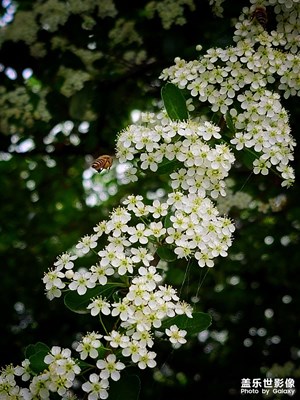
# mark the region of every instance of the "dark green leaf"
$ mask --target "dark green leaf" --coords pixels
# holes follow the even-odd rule
[[[173,251],[173,250],[166,246],[161,246],[157,248],[156,252],[160,259],[168,262],[175,261],[177,257],[176,256]]]
[[[64,304],[72,311],[81,314],[89,313],[89,310],[87,310],[87,307],[93,297],[101,296],[105,297],[109,297],[118,288],[114,285],[106,285],[104,286],[97,286],[91,289],[88,289],[84,295],[80,295],[75,291],[70,291],[65,295],[64,300]]]
[[[175,170],[182,166],[182,163],[179,161],[175,159],[174,160],[170,160],[164,159],[160,164],[157,170],[157,173],[161,175],[165,174],[169,174]]]
[[[161,96],[163,100],[165,108],[167,112],[170,119],[175,121],[178,120],[183,121],[188,119],[188,111],[186,106],[186,102],[181,90],[178,87],[171,83],[167,83],[161,90]]]
[[[246,149],[246,151],[241,152],[241,158],[244,165],[250,170],[252,170],[253,166],[253,163],[256,158],[258,158],[252,150],[248,149]]]
[[[166,273],[167,281],[170,282],[171,285],[180,287],[185,279],[186,274],[186,270],[182,268],[179,268],[173,264],[172,267],[168,268],[167,272]]]
[[[140,389],[141,385],[139,377],[136,375],[128,375],[122,374],[120,380],[116,382],[112,382],[110,386],[109,393],[109,400],[139,400]]]
[[[177,325],[179,328],[187,331],[187,336],[195,335],[204,330],[208,328],[211,324],[211,317],[209,314],[201,312],[193,312],[193,318],[189,318],[185,315],[178,315],[173,318],[169,318],[163,321],[162,325],[159,330],[163,331],[173,325]]]
[[[212,123],[216,125],[219,125],[220,121],[220,113],[214,112],[210,115],[209,114],[209,118]],[[221,114],[221,118],[223,118],[222,116]]]
[[[25,352],[25,358],[29,358],[33,355],[41,351],[45,351],[48,353],[50,350],[50,348],[45,344],[41,342],[37,342],[36,344],[31,344],[26,347]]]
[[[173,224],[170,218],[173,214],[174,216],[174,212],[172,212],[174,211],[170,212],[165,216],[164,221],[164,226],[166,229],[173,226]]]
[[[233,120],[229,112],[227,112],[225,118],[227,126],[230,131],[230,132],[234,133],[236,130],[234,125]]]
[[[48,351],[40,351],[29,357],[30,365],[31,370],[37,373],[39,373],[43,371],[48,368],[48,363],[47,365],[44,361],[45,356],[48,354]]]
[[[76,363],[82,370],[89,369],[91,366],[92,365],[82,360],[78,359],[77,358]]]

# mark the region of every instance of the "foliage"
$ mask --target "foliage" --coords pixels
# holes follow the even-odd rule
[[[174,287],[167,312],[150,334],[156,334],[147,370],[133,358],[129,368],[123,369],[129,357],[119,348],[115,379],[110,379],[109,398],[142,399],[193,396],[196,390],[204,398],[239,398],[241,378],[298,377],[299,344],[297,315],[299,290],[297,264],[299,257],[298,154],[293,155],[297,132],[296,116],[300,107],[293,96],[299,95],[299,57],[297,43],[299,8],[298,2],[262,1],[241,2],[233,7],[230,2],[156,1],[134,1],[129,5],[121,1],[47,1],[1,2],[0,131],[2,205],[1,209],[2,305],[1,364],[23,364],[15,370],[9,365],[2,370],[2,378],[15,379],[20,386],[26,386],[19,376],[28,370],[33,376],[33,387],[48,368],[57,379],[65,365],[69,368],[65,384],[81,373],[87,381],[94,382],[99,362],[113,354],[112,340],[107,339],[118,325],[126,331],[126,321],[116,321],[103,305],[101,318],[90,318],[98,298],[108,300],[113,310],[130,294],[131,283],[141,265],[134,261],[123,274],[125,256],[118,259],[113,274],[107,273],[108,283],[94,280],[91,268],[104,258],[106,241],[117,236],[116,217],[125,218],[123,235],[130,244],[131,258],[137,257],[134,235],[140,222],[150,229],[145,246],[151,257],[142,267],[152,266],[165,283]],[[114,156],[113,168],[98,173],[89,167],[99,153]],[[85,338],[96,344],[86,360],[80,353],[75,361],[67,347],[80,348]],[[201,242],[193,225],[201,228],[201,240],[208,234],[204,229],[208,216],[211,230],[214,223],[222,227],[213,240]],[[78,269],[90,273],[86,287],[78,285]],[[189,237],[177,243],[172,238],[174,227]],[[188,228],[178,228],[180,212],[189,224]],[[76,256],[74,260],[55,258],[67,251]],[[190,211],[195,205],[203,210],[201,218]],[[164,289],[150,286],[145,292],[161,293]],[[172,194],[179,191],[183,198],[172,203]],[[177,343],[168,339],[178,327]],[[45,299],[42,278],[50,300]],[[256,7],[268,7],[258,15]],[[105,397],[106,379],[101,377]],[[24,390],[18,398],[28,398]],[[192,303],[193,314],[185,302]],[[165,209],[158,211],[158,201]]]

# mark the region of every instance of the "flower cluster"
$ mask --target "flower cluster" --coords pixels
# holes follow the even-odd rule
[[[0,374],[0,399],[11,399],[22,400],[27,399],[29,400],[33,398],[28,388],[23,388],[18,385],[15,377],[19,375],[16,370],[22,367],[15,367],[11,365],[7,365],[5,368],[1,369]],[[30,374],[28,378],[29,380]]]
[[[223,17],[223,11],[224,11],[222,3],[226,0],[209,0],[209,4],[211,5],[213,13],[217,16],[219,17]]]
[[[1,121],[0,126],[2,131],[8,134],[12,134],[22,132],[27,127],[31,128],[36,121],[48,122],[50,119],[50,115],[46,107],[46,100],[45,100],[47,93],[45,90],[32,90],[32,88],[26,87],[18,87],[14,90],[8,91],[2,86],[0,86],[0,117]],[[37,99],[35,107],[31,101],[33,96]]]
[[[90,80],[91,79],[91,75],[87,72],[80,70],[75,70],[61,66],[58,72],[58,75],[64,79],[64,83],[60,89],[61,93],[67,97],[70,97],[75,93],[81,90],[84,86],[85,82]]]
[[[161,19],[162,24],[165,29],[169,29],[173,24],[178,25],[183,25],[186,23],[186,19],[184,15],[184,7],[188,7],[191,11],[195,10],[194,0],[165,0],[161,1],[150,1],[146,6],[145,10],[148,18],[153,18],[156,11]]]
[[[29,359],[25,359],[20,366],[13,367],[9,365],[1,371],[0,378],[0,398],[4,399],[29,400],[34,399],[50,399],[50,393],[57,393],[63,398],[69,394],[69,390],[73,385],[76,376],[80,373],[81,369],[71,356],[71,350],[67,349],[63,349],[57,346],[53,346],[50,352],[45,356],[43,361],[48,367],[38,374],[34,373],[30,368],[30,363]],[[16,378],[19,377],[25,382],[31,380],[29,384],[29,388],[24,388],[18,385]]]
[[[110,220],[102,222],[94,228],[96,234],[84,236],[76,245],[77,255],[71,255],[67,253],[62,254],[54,264],[55,268],[46,273],[43,279],[49,300],[61,296],[62,291],[66,286],[81,295],[97,285],[106,285],[111,277],[130,275],[133,279],[128,294],[124,298],[126,309],[130,309],[132,319],[132,308],[137,299],[132,298],[132,293],[136,293],[136,284],[140,289],[154,293],[158,282],[163,279],[157,272],[153,264],[155,256],[150,252],[158,246],[171,249],[178,258],[197,258],[200,267],[214,265],[213,259],[220,255],[226,257],[228,248],[231,244],[231,236],[234,230],[234,226],[230,219],[220,216],[212,201],[193,193],[185,195],[181,192],[177,191],[169,194],[165,203],[155,199],[150,205],[144,204],[142,196],[129,196],[124,202],[127,207],[119,207],[111,213]],[[89,271],[83,269],[73,272],[74,260],[78,257],[97,247],[97,239],[104,234],[107,234],[107,245],[98,252],[99,262],[92,266]],[[112,306],[100,298],[94,300],[89,307],[93,316],[101,311],[105,314],[117,315],[116,304]],[[142,217],[144,222],[134,222],[135,216]],[[143,292],[143,298],[147,299],[149,295]],[[164,219],[164,224],[159,219]],[[161,293],[160,287],[157,293]]]
[[[219,127],[207,121],[202,123],[195,120],[181,121],[172,121],[168,118],[147,113],[142,115],[140,124],[132,125],[120,133],[117,142],[117,156],[121,162],[126,162],[130,165],[129,170],[134,181],[136,169],[134,165],[138,165],[142,171],[149,169],[154,172],[159,171],[159,167],[173,163],[175,171],[170,176],[172,189],[195,194],[203,198],[209,194],[213,199],[225,194],[224,181],[235,159],[228,146],[224,144],[208,145],[207,141],[212,141],[221,138]]]
[[[46,29],[51,32],[59,30],[60,26],[64,25],[73,14],[82,15],[87,18],[93,14],[96,7],[97,11],[98,17],[102,18],[109,17],[115,17],[117,13],[113,0],[87,0],[83,2],[79,0],[72,0],[65,4],[57,0],[48,0],[42,3],[37,2],[33,4],[33,9],[26,11],[18,10],[14,18],[13,22],[5,27],[5,36],[4,34],[0,43],[6,40],[19,41],[21,40],[30,45],[37,43],[38,31],[42,29]]]
[[[187,62],[179,58],[175,58],[175,64],[162,72],[161,78],[172,82],[182,89],[188,89],[192,98],[198,98],[201,102],[208,103],[214,112],[219,112],[226,120],[230,119],[233,126],[230,133],[229,142],[238,150],[246,148],[255,150],[256,158],[253,164],[254,172],[266,174],[273,167],[279,172],[284,180],[283,186],[292,184],[294,180],[294,172],[289,163],[293,158],[293,150],[296,143],[291,136],[287,112],[280,103],[280,95],[274,91],[282,91],[285,98],[291,95],[299,95],[300,91],[299,73],[300,67],[300,59],[290,42],[293,38],[296,43],[295,23],[289,34],[287,30],[282,32],[281,20],[278,14],[278,31],[267,32],[252,16],[256,6],[252,8],[245,8],[240,20],[236,25],[235,38],[237,43],[235,47],[209,49],[201,59]],[[299,4],[294,4],[295,12],[299,12]],[[276,87],[273,82],[280,82]]]
[[[156,199],[148,204],[144,203],[143,196],[130,196],[124,200],[124,207],[119,207],[110,214],[109,220],[101,222],[94,227],[94,234],[84,236],[74,248],[74,254],[63,253],[54,264],[54,268],[45,274],[43,279],[49,299],[61,296],[66,287],[80,296],[88,294],[90,289],[99,288],[98,294],[90,297],[86,310],[94,317],[99,317],[102,322],[108,316],[115,318],[118,322],[111,331],[104,334],[93,332],[85,335],[76,347],[82,360],[89,358],[96,360],[97,374],[93,372],[82,388],[91,395],[97,390],[106,396],[109,389],[109,379],[118,380],[122,369],[129,363],[135,363],[140,369],[156,367],[154,346],[155,332],[160,331],[159,337],[168,339],[175,349],[186,342],[186,331],[171,322],[164,326],[166,320],[170,320],[177,315],[183,315],[192,319],[192,309],[190,305],[180,300],[175,288],[164,283],[164,277],[158,266],[159,257],[155,250],[159,247],[167,249],[173,253],[175,258],[196,259],[201,267],[214,265],[214,258],[227,255],[227,250],[231,243],[234,226],[228,218],[221,217],[211,200],[196,193],[178,191],[170,192],[164,202]],[[99,258],[97,263],[88,270],[84,269],[75,270],[75,263],[88,252],[95,252]],[[99,250],[97,240],[106,236],[107,244]],[[110,354],[104,359],[98,357],[100,349],[105,349]],[[120,288],[113,297],[109,288]],[[121,355],[122,361],[116,358],[116,351]]]
[[[276,46],[283,46],[283,48],[293,54],[297,53],[299,49],[299,21],[300,5],[298,0],[249,0],[252,4],[251,8],[246,7],[242,10],[244,11],[240,16],[236,27],[238,31],[234,33],[237,35],[233,38],[238,42],[242,36],[243,38],[247,37],[251,38],[253,31],[253,27],[249,25],[247,21],[250,13],[253,17],[253,13],[257,7],[266,7],[267,18],[268,20],[268,13],[270,9],[274,12],[277,24],[276,29],[271,31],[271,35],[273,39],[273,44]],[[239,35],[239,29],[243,32],[241,36]],[[255,31],[253,36],[256,36]]]

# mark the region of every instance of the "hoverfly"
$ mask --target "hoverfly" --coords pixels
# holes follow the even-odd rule
[[[91,166],[93,168],[98,172],[100,173],[103,169],[110,169],[112,165],[113,161],[113,157],[112,157],[108,155],[102,155],[100,156],[94,160]]]
[[[262,6],[258,6],[254,11],[252,14],[252,16],[251,20],[256,19],[261,26],[265,29],[268,21],[268,18],[266,8]]]

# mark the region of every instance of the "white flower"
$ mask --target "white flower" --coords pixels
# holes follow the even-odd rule
[[[109,315],[110,313],[110,303],[106,301],[106,299],[101,296],[100,296],[96,298],[93,298],[91,303],[87,306],[87,309],[91,310],[91,315],[94,316],[98,315],[100,312],[105,315]]]
[[[50,351],[50,352],[46,357],[45,355],[44,361],[46,364],[50,364],[54,362],[55,361],[66,358],[67,360],[71,355],[71,350],[67,348],[63,349],[61,347],[57,346],[53,346]]]
[[[98,254],[100,257],[100,266],[107,267],[110,265],[116,268],[119,264],[121,256],[122,258],[123,253],[119,251],[117,251],[118,247],[113,243],[109,243],[105,248],[105,249],[98,252]]]
[[[260,159],[255,159],[253,163],[254,168],[253,170],[254,174],[258,174],[260,173],[263,175],[267,175],[269,172],[270,166],[271,168],[271,163],[268,161],[267,161]]]
[[[168,230],[167,231],[168,235],[165,240],[166,240],[166,243],[171,244],[175,242],[176,243],[182,238],[183,234],[184,233],[180,231],[177,229],[172,228],[174,227],[170,227],[166,229]]]
[[[127,347],[127,346],[129,342],[129,337],[124,334],[122,334],[119,332],[114,330],[110,332],[110,335],[104,336],[105,340],[107,340],[110,344],[111,347],[116,348],[120,347],[124,348]]]
[[[166,228],[164,228],[162,223],[161,221],[159,222],[151,222],[149,226],[149,229],[151,233],[154,237],[158,238],[166,233]]]
[[[162,161],[162,154],[161,154],[158,152],[154,153],[142,153],[140,157],[141,161],[141,168],[144,169],[148,169],[148,167],[151,171],[156,172],[158,168],[158,164]]]
[[[80,353],[80,357],[83,361],[84,360],[89,356],[94,359],[98,357],[98,353],[97,349],[101,347],[101,343],[99,339],[103,336],[94,332],[91,332],[83,337],[76,349],[76,351]]]
[[[100,264],[92,265],[90,269],[92,273],[91,279],[97,281],[102,285],[106,285],[107,281],[107,276],[110,276],[114,274],[114,269],[112,268],[108,265],[104,266]]]
[[[110,219],[106,224],[106,232],[107,234],[111,232],[114,237],[119,237],[124,233],[127,231],[127,223],[130,221],[131,217],[130,213],[125,209],[127,208],[119,207],[110,215]]]
[[[131,311],[130,305],[127,299],[126,298],[121,301],[112,304],[112,306],[113,308],[111,313],[113,317],[114,316],[119,316],[122,322],[123,321],[127,321],[130,315],[132,314],[132,309]]]
[[[43,280],[43,282],[45,285],[46,290],[50,290],[51,289],[54,287],[59,289],[63,289],[65,286],[61,279],[62,278],[64,277],[64,274],[58,270],[50,270],[44,275]]]
[[[109,386],[108,380],[106,379],[100,379],[100,377],[96,374],[94,373],[89,376],[89,381],[82,384],[82,390],[88,393],[88,400],[107,399],[108,397],[108,392],[107,390]]]
[[[121,182],[125,184],[132,182],[136,182],[138,180],[137,173],[137,168],[134,167],[128,163],[128,166],[124,172],[124,176],[122,178]]]
[[[76,246],[76,250],[77,249],[84,254],[88,253],[89,251],[97,246],[98,235],[85,235],[78,243]]]
[[[175,191],[168,194],[168,197],[167,204],[172,205],[176,208],[181,204],[182,199],[184,196],[184,194],[183,193],[179,191]]]
[[[75,378],[75,376],[79,374],[81,370],[80,368],[73,359],[69,358],[67,359],[62,359],[57,361],[57,364],[54,369],[58,376],[61,375],[65,377],[68,381],[73,382]],[[51,371],[51,366],[49,368]]]
[[[127,231],[127,223],[121,220],[111,219],[113,220],[108,221],[107,224],[106,229],[106,233],[108,233],[112,232],[112,235],[115,237],[120,237],[121,235]]]
[[[205,265],[209,267],[213,267],[214,265],[214,263],[211,256],[207,253],[203,251],[201,252],[197,251],[196,253],[195,251],[195,257],[198,261],[198,265],[201,267],[204,267]]]
[[[162,276],[158,274],[156,269],[153,265],[148,267],[141,267],[138,269],[139,275],[145,278],[145,286],[148,291],[153,291],[156,287],[158,282],[162,281]],[[135,279],[133,279],[132,282],[135,283]]]
[[[132,257],[132,261],[137,264],[138,263],[142,262],[145,266],[149,266],[151,261],[155,258],[150,254],[149,254],[147,249],[142,247],[137,247],[139,248],[132,248],[130,249],[133,256]]]
[[[141,331],[143,332],[137,331],[133,333],[132,337],[133,341],[135,341],[139,343],[140,348],[147,347],[151,348],[154,344],[154,342],[152,338],[151,332],[147,331]]]
[[[62,293],[61,290],[55,287],[53,287],[46,292],[46,296],[50,301],[54,299],[54,298],[58,298],[60,297]]]
[[[129,291],[126,296],[126,299],[130,300],[135,306],[139,306],[146,303],[150,296],[145,284],[142,282],[141,284],[139,281],[135,284],[133,284],[129,287]]]
[[[93,229],[96,234],[98,238],[101,237],[106,230],[106,225],[107,221],[104,220],[104,221],[99,222]]]
[[[175,308],[175,313],[179,315],[185,314],[188,318],[192,318],[193,316],[192,314],[193,310],[192,306],[189,304],[183,301],[181,302],[176,303]]]
[[[185,338],[187,331],[183,330],[179,330],[179,329],[176,325],[172,325],[168,330],[168,327],[165,331],[166,333],[169,337],[169,339],[175,349],[186,343],[187,341]]]
[[[133,272],[133,262],[131,258],[124,255],[125,256],[120,257],[118,268],[118,274],[121,276],[125,275],[127,273],[132,274]]]
[[[145,347],[144,345],[141,345],[141,342],[137,340],[131,340],[133,341],[128,341],[128,343],[124,347],[122,351],[122,355],[126,357],[132,356],[131,357],[131,358],[133,362],[137,362],[139,360],[140,354],[141,349]]]
[[[174,251],[175,254],[177,254],[178,259],[182,258],[186,258],[186,259],[190,258],[193,253],[192,249],[191,248],[188,243],[190,242],[178,241],[177,242],[178,245],[180,242],[180,246],[176,247]]]
[[[55,265],[57,270],[61,270],[62,268],[69,269],[73,268],[74,264],[73,261],[77,259],[77,257],[76,255],[72,255],[69,253],[66,252],[61,255],[57,257],[57,261],[53,264]]]
[[[129,227],[128,230],[128,234],[130,235],[129,240],[132,243],[141,242],[139,243],[144,244],[148,243],[148,236],[152,235],[151,234],[151,231],[148,229],[146,227],[143,223],[140,223],[135,226],[137,227]]]
[[[125,366],[122,362],[118,361],[117,360],[115,355],[113,354],[109,354],[106,358],[105,360],[98,360],[96,364],[99,369],[101,369],[100,376],[100,378],[104,379],[108,379],[110,377],[112,380],[117,381],[120,379],[120,372],[118,372],[122,370],[126,367]]]
[[[144,149],[149,153],[151,153],[160,146],[156,143],[160,140],[160,135],[155,131],[151,130],[151,131],[146,128],[141,127],[142,131],[140,136],[140,140],[136,143],[136,149],[140,150]]]
[[[174,190],[180,188],[187,190],[188,188],[187,183],[186,185],[187,174],[187,170],[183,168],[182,168],[175,172],[170,175],[172,188]]]
[[[60,291],[65,287],[65,283],[60,279],[65,276],[61,271],[57,270],[50,270],[44,275],[43,280],[44,285],[45,283],[46,292],[47,290],[46,294],[49,299],[50,300],[60,297],[62,292]]]
[[[130,211],[134,211],[135,209],[140,207],[143,206],[143,197],[140,195],[135,196],[133,195],[129,195],[127,199],[123,201],[123,204],[127,205],[127,209]]]
[[[176,293],[176,289],[169,285],[164,285],[166,286],[159,286],[159,290],[157,293],[157,295],[163,299],[165,301],[169,301],[173,300],[174,301],[178,301],[179,299],[179,298]]]
[[[156,357],[156,353],[151,351],[147,351],[145,348],[141,348],[138,354],[137,360],[133,361],[137,363],[139,368],[142,369],[144,369],[148,367],[150,368],[154,368],[156,365],[156,361],[153,359]]]
[[[50,393],[48,388],[49,382],[49,378],[50,372],[46,372],[39,375],[33,377],[31,382],[29,386],[30,393],[36,398],[45,399],[45,400],[50,398]]]
[[[234,145],[235,145],[236,149],[240,151],[241,150],[244,148],[245,144],[251,137],[251,135],[247,134],[249,135],[244,134],[241,132],[236,132],[235,137],[229,141]]]
[[[96,279],[90,272],[86,272],[84,271],[82,272],[75,272],[74,277],[73,275],[73,280],[68,286],[70,290],[77,291],[79,295],[84,295],[86,292],[88,288],[92,288],[96,286]]]
[[[21,376],[23,381],[28,381],[30,378],[30,371],[31,373],[30,367],[30,363],[29,359],[26,359],[22,361],[21,366],[16,366],[14,369],[14,371],[15,375],[20,376]]]
[[[122,236],[117,237],[113,236],[108,236],[108,242],[112,243],[115,247],[116,252],[124,252],[124,249],[127,247],[131,246],[131,244],[124,235]]]
[[[220,140],[221,136],[219,132],[220,132],[220,128],[218,126],[214,125],[207,121],[205,121],[204,124],[199,126],[197,130],[197,132],[204,140],[208,141],[213,137]]]
[[[148,206],[148,210],[150,214],[151,213],[153,217],[154,218],[156,219],[161,217],[167,215],[168,205],[167,203],[161,203],[158,199],[154,200],[152,206]]]

